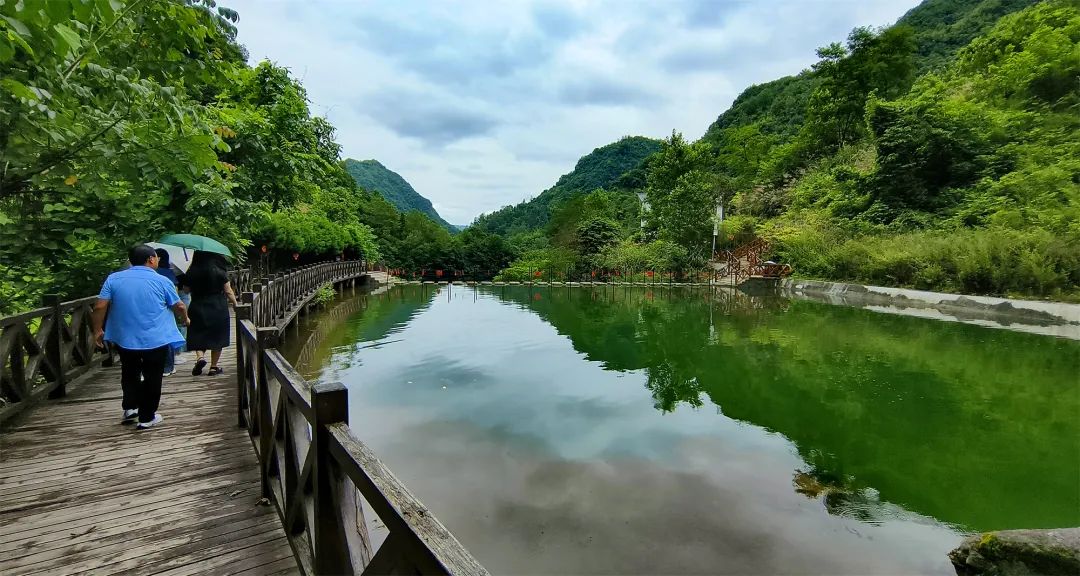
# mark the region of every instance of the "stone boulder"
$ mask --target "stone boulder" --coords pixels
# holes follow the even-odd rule
[[[991,532],[969,537],[948,554],[958,576],[984,575],[1061,575],[1080,576],[1080,528],[1066,528],[1045,530],[1014,530]]]

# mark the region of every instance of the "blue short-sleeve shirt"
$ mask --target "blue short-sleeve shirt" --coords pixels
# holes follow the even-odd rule
[[[103,285],[98,298],[111,301],[106,321],[104,339],[124,348],[134,350],[148,350],[167,345],[179,347],[185,342],[178,329],[172,308],[180,299],[174,286],[168,279],[147,266],[135,266],[128,269],[110,274]]]

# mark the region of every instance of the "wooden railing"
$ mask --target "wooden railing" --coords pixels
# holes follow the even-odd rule
[[[484,569],[431,513],[407,490],[364,444],[353,436],[348,426],[348,391],[341,383],[312,384],[304,380],[276,349],[285,329],[300,313],[322,285],[351,282],[364,273],[362,265],[348,262],[309,266],[254,282],[253,291],[242,294],[243,303],[236,308],[238,409],[238,424],[247,429],[259,458],[263,495],[275,505],[301,570],[306,574],[488,574]],[[364,502],[390,532],[378,548],[373,544],[367,528]]]
[[[0,318],[0,424],[42,398],[59,398],[66,395],[67,384],[95,366],[106,356],[95,350],[90,319],[96,296],[89,296],[69,301],[61,301],[58,295],[45,295],[42,307],[22,313]],[[251,273],[250,269],[234,269],[229,272],[229,279],[237,293],[251,289]]]
[[[0,413],[0,424],[45,396],[56,398],[65,396],[67,383],[94,367],[96,360],[90,318],[96,296],[61,302],[59,296],[49,295],[44,298],[43,307],[23,313],[0,318]]]
[[[733,284],[737,285],[751,276],[764,275],[769,275],[786,269],[786,273],[790,275],[791,269],[787,266],[767,265],[763,264],[762,256],[772,247],[766,239],[759,237],[732,250],[727,250],[714,254],[714,260],[722,263],[714,275],[718,278],[730,278]]]

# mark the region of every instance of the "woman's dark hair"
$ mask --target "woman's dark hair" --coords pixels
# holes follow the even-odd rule
[[[159,268],[163,267],[166,268],[170,265],[170,260],[169,253],[165,249],[157,248],[154,250],[157,255],[159,259]]]
[[[202,251],[195,251],[189,268],[179,281],[181,285],[191,287],[195,290],[206,289],[198,287],[213,286],[212,290],[216,291],[228,281],[228,263],[224,256],[214,253]]]
[[[155,250],[149,246],[144,244],[139,244],[130,249],[129,254],[129,263],[133,266],[144,266],[150,259],[156,255]]]
[[[189,270],[189,272],[197,270],[209,269],[213,268],[224,272],[228,272],[228,262],[224,256],[216,253],[208,252],[199,250],[194,252]]]

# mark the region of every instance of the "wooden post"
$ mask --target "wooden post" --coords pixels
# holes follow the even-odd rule
[[[262,496],[266,498],[273,498],[268,476],[271,464],[276,461],[269,456],[274,441],[273,412],[265,362],[266,350],[277,347],[278,334],[275,327],[257,327],[258,363],[256,368],[257,390],[259,397],[257,416],[258,422],[258,433],[260,449],[260,476],[262,488]]]
[[[352,565],[348,543],[341,520],[340,503],[334,496],[339,473],[336,468],[329,450],[329,435],[326,427],[331,424],[348,422],[348,405],[347,388],[339,382],[315,384],[312,389],[311,396],[314,418],[311,428],[312,444],[315,456],[313,471],[314,513],[315,525],[312,530],[313,542],[314,570],[316,574],[352,574]]]
[[[65,397],[66,393],[66,381],[63,350],[63,336],[64,320],[61,307],[61,297],[56,294],[48,294],[43,296],[43,306],[49,306],[53,307],[52,316],[52,325],[50,335],[45,344],[45,354],[47,362],[51,365],[56,386],[50,393],[48,397],[52,399]]]
[[[235,305],[235,325],[234,336],[236,340],[236,367],[237,399],[237,423],[239,428],[247,428],[247,422],[245,416],[245,409],[249,400],[245,396],[246,389],[245,382],[247,371],[243,337],[241,327],[242,320],[251,320],[251,302],[254,293],[246,292],[241,295],[241,304]]]

